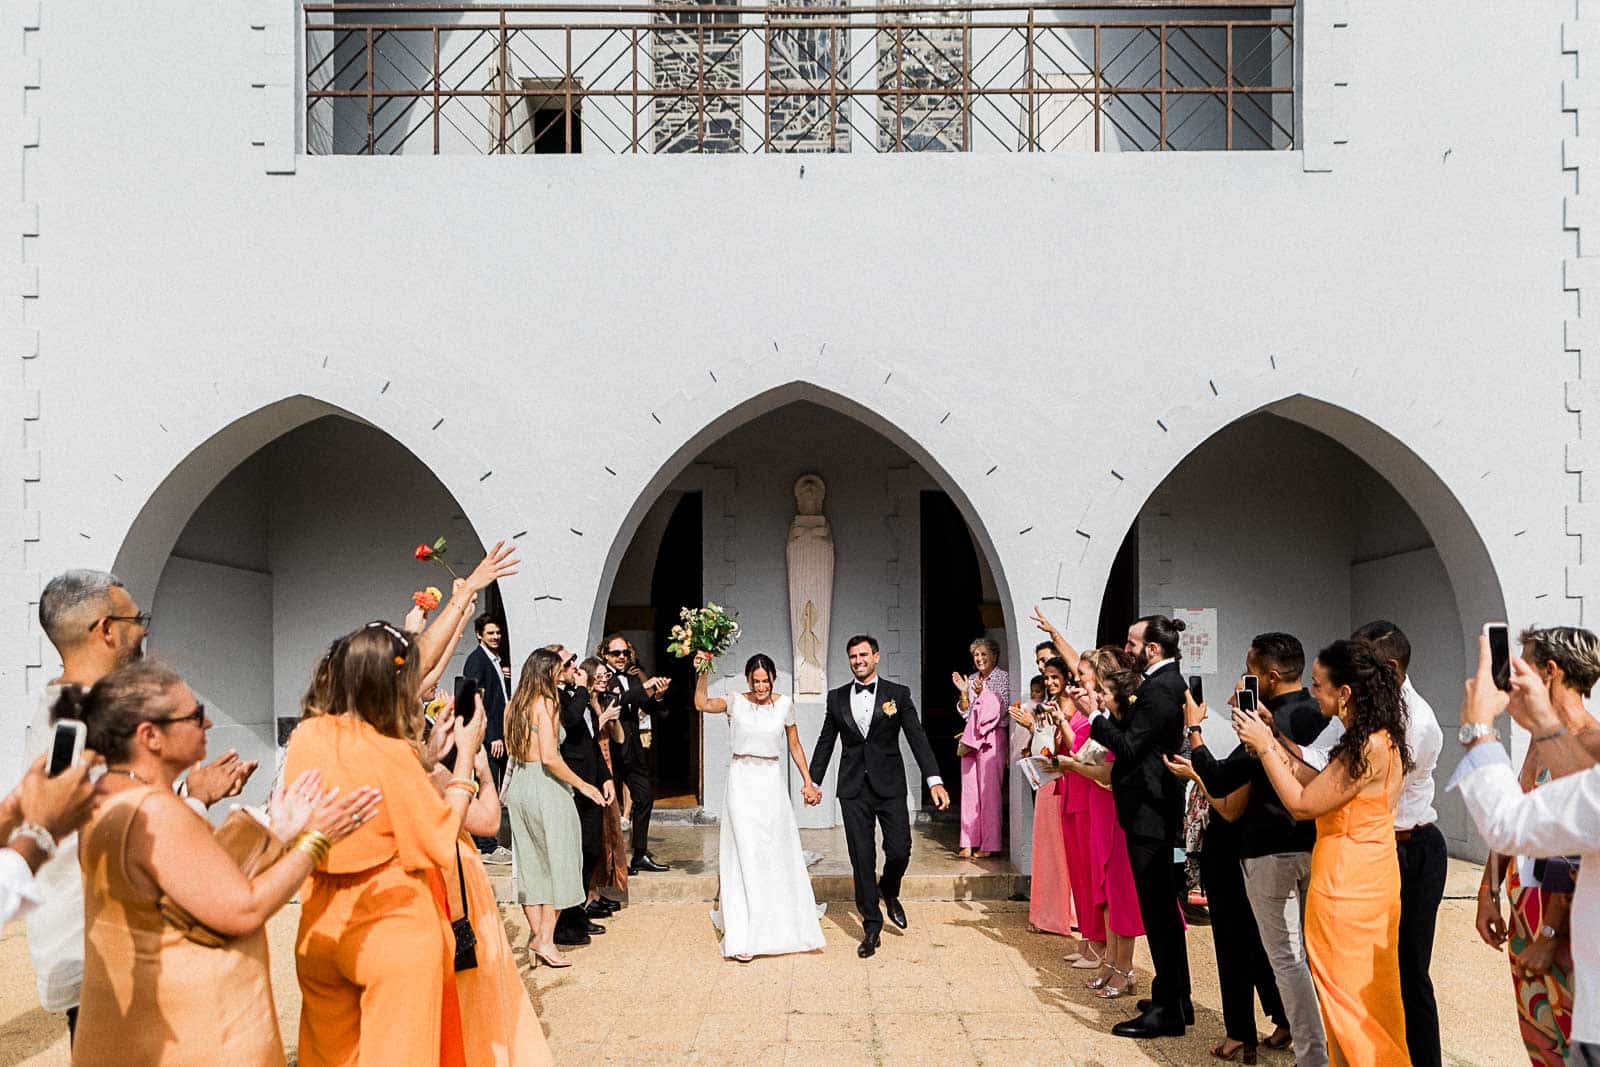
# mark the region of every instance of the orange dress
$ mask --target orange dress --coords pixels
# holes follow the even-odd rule
[[[125,865],[128,830],[141,804],[155,792],[155,786],[133,787],[105,798],[79,835],[79,859],[84,879],[85,925],[85,970],[72,1057],[75,1064],[147,1064],[246,1067],[282,1065],[286,1059],[277,1027],[264,929],[214,948],[194,944],[163,920],[154,900],[144,896],[130,883]]]
[[[553,1064],[550,1049],[515,962],[492,886],[475,844],[465,835],[456,842],[467,895],[467,910],[477,942],[477,967],[456,973],[463,1040],[467,1062],[477,1067],[515,1067]],[[452,915],[461,915],[459,880],[448,883]]]
[[[457,817],[427,777],[411,743],[385,736],[363,721],[348,716],[315,716],[302,721],[291,734],[284,761],[284,781],[292,781],[305,770],[321,770],[324,788],[338,787],[343,794],[369,784],[383,791],[375,819],[332,849],[324,869],[315,872],[302,896],[302,911],[296,946],[297,972],[303,1000],[298,1053],[301,1066],[464,1064],[453,965],[454,950],[442,871],[455,872]]]
[[[1339,809],[1318,818],[1305,915],[1305,941],[1310,968],[1319,999],[1331,1062],[1337,1067],[1382,1067],[1409,1063],[1398,963],[1398,933],[1400,914],[1400,880],[1394,832],[1398,752],[1391,745],[1382,793],[1356,796]]]

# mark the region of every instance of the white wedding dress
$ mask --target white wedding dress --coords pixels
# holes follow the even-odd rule
[[[720,915],[712,914],[723,934],[723,957],[787,954],[821,949],[825,943],[787,784],[787,726],[795,724],[792,701],[782,694],[770,705],[755,705],[739,693],[726,699],[732,738],[732,751],[720,831]]]

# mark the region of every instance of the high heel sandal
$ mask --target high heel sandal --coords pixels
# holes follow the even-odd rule
[[[1087,982],[1087,987],[1092,990],[1099,990],[1105,987],[1112,979],[1114,975],[1118,973],[1117,969],[1107,964],[1103,964],[1104,968],[1111,973],[1098,974]]]
[[[1092,948],[1070,964],[1072,969],[1097,969],[1106,964],[1106,958],[1094,952]]]
[[[571,967],[573,962],[569,959],[562,961],[557,961],[546,955],[543,951],[530,947],[530,953],[538,962],[546,966],[557,969]]]
[[[1288,1028],[1280,1028],[1280,1030],[1275,1030],[1273,1034],[1262,1040],[1261,1044],[1270,1049],[1283,1049],[1293,1044],[1293,1034]]]
[[[1222,1050],[1227,1042],[1225,1041],[1210,1049],[1210,1054],[1215,1058],[1227,1062],[1241,1061],[1244,1065],[1254,1065],[1258,1063],[1258,1054],[1256,1045],[1240,1043],[1231,1052],[1224,1054]]]
[[[1109,983],[1100,988],[1096,994],[1096,998],[1109,1000],[1116,999],[1126,995],[1130,995],[1135,991],[1136,979],[1135,971],[1131,969],[1125,972],[1112,967],[1113,974],[1122,976],[1127,981],[1120,988]]]

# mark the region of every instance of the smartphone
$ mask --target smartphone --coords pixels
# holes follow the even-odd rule
[[[1510,657],[1509,632],[1507,624],[1502,622],[1484,624],[1483,631],[1489,642],[1491,657],[1491,674],[1497,688],[1507,692],[1511,690],[1510,677]]]
[[[86,733],[86,724],[79,720],[64,719],[56,723],[50,755],[46,771],[47,775],[51,777],[57,776],[75,764],[80,757],[84,748]]]
[[[476,680],[458,675],[454,680],[454,709],[456,718],[462,723],[470,721],[476,711],[476,700],[479,690]]]
[[[1188,687],[1195,704],[1204,704],[1202,677],[1198,675],[1190,675],[1188,678]]]
[[[1243,678],[1244,689],[1250,692],[1255,703],[1251,704],[1253,709],[1259,702],[1259,677],[1252,674],[1245,674]]]
[[[1258,695],[1256,690],[1247,686],[1236,694],[1236,706],[1239,711],[1257,713],[1259,709]]]

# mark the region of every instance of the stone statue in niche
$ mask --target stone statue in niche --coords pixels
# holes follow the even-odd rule
[[[798,511],[790,527],[787,549],[791,626],[796,697],[823,695],[827,690],[826,668],[835,556],[830,525],[822,512],[826,489],[821,477],[807,473],[798,479],[793,489]]]

